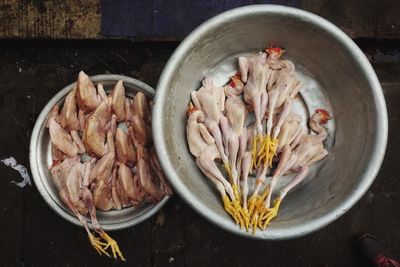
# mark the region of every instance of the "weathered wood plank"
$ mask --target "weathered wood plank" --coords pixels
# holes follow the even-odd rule
[[[104,6],[105,10],[101,11],[101,0],[95,0],[78,1],[68,0],[64,1],[60,0],[51,1],[41,0],[0,0],[0,38],[41,38],[64,39],[94,39],[105,38],[101,33],[101,13],[107,11],[115,13],[116,18],[120,17],[114,5]],[[400,2],[396,0],[360,0],[350,1],[342,0],[338,1],[320,0],[301,0],[301,8],[322,16],[335,24],[353,38],[368,38],[391,39],[400,38],[400,20],[398,16],[400,12]],[[170,27],[155,33],[149,33],[148,39],[155,38],[159,40],[180,40],[183,36],[175,36]],[[153,7],[163,5],[162,1],[146,1],[145,10],[134,10],[129,15],[135,16],[135,12],[139,15],[146,13],[150,18],[154,12]],[[143,32],[149,32],[151,25],[139,25]],[[213,14],[217,14],[222,10],[209,10]],[[103,28],[109,26],[110,20],[104,22]],[[121,29],[127,25],[122,18]],[[190,4],[187,8],[189,18],[191,8]],[[126,23],[133,21],[128,18]],[[190,20],[184,19],[190,25]],[[202,21],[195,21],[196,25]],[[196,12],[196,7],[191,9]],[[109,33],[110,36],[116,35]],[[112,6],[113,10],[109,10]]]
[[[65,38],[72,39],[94,39],[100,37],[100,0],[90,0],[80,1],[68,0],[64,1],[60,0],[53,1],[37,0],[30,1],[22,0],[0,0],[0,38],[48,38],[61,39]]]
[[[301,8],[321,16],[334,23],[352,38],[366,38],[393,39],[400,38],[400,20],[398,15],[400,12],[400,2],[396,0],[385,0],[381,1],[377,0],[354,0],[350,1],[342,0],[338,1],[322,0],[302,0]]]

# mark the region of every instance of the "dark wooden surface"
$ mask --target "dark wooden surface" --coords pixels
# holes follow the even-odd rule
[[[63,39],[101,39],[107,37],[102,34],[101,24],[102,20],[101,0],[85,0],[81,1],[69,0],[0,0],[0,39],[9,38],[40,38]],[[367,38],[390,39],[400,38],[400,21],[398,17],[400,10],[400,1],[394,0],[299,0],[299,7],[303,9],[319,15],[334,23],[353,38]],[[164,8],[168,6],[169,0],[144,0],[137,8],[129,12],[127,16],[133,16],[135,19],[127,18],[127,24],[121,27],[136,27],[141,29],[137,32],[143,32],[136,39],[150,38],[160,40],[180,40],[183,36],[175,36],[173,31],[167,29],[160,32],[151,32],[153,13],[157,13],[156,7]],[[196,20],[198,10],[197,6],[208,8],[210,1],[198,2],[192,8],[189,1],[182,2],[188,12],[181,15],[186,17],[182,20],[193,28],[203,21],[207,16]],[[217,0],[215,6],[221,6],[232,7],[249,3],[261,3],[262,1]],[[272,0],[269,3],[293,3],[298,1]],[[150,25],[128,23],[137,21],[135,17],[141,17],[140,21]],[[223,10],[213,10],[211,6],[210,14],[216,14]],[[135,29],[128,29],[121,32],[135,32]],[[179,2],[175,0],[173,6],[179,7]],[[122,14],[115,13],[114,17],[119,18]],[[144,13],[148,15],[149,19],[142,18]],[[108,8],[118,9],[111,4]],[[109,24],[114,21],[108,20]]]
[[[277,242],[267,242],[243,239],[226,232],[208,222],[192,210],[175,194],[163,209],[161,213],[134,228],[110,233],[118,241],[126,257],[128,266],[323,266],[360,266],[352,251],[351,240],[354,235],[361,232],[371,232],[380,237],[396,254],[400,256],[400,216],[398,209],[400,202],[399,162],[400,144],[400,73],[399,54],[392,51],[400,48],[399,43],[366,43],[361,40],[360,44],[371,60],[382,83],[388,105],[390,129],[386,156],[381,170],[370,190],[348,213],[320,231],[299,239]],[[20,41],[1,42],[0,65],[0,158],[14,156],[19,162],[28,166],[28,150],[30,134],[36,118],[47,101],[63,87],[73,81],[81,68],[91,75],[109,72],[128,75],[140,79],[154,87],[165,63],[177,44],[173,43],[143,43],[99,41]],[[34,185],[22,189],[8,182],[19,177],[17,172],[0,164],[0,266],[117,266],[121,263],[97,255],[88,243],[84,230],[65,221],[56,214],[45,204]]]

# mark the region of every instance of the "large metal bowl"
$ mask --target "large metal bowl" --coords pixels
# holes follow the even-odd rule
[[[269,5],[256,5],[231,10],[215,17],[198,27],[181,43],[168,62],[159,81],[156,93],[153,120],[153,135],[158,155],[165,173],[177,193],[192,207],[209,220],[227,230],[244,236],[265,239],[286,239],[301,236],[319,229],[338,218],[353,206],[368,189],[378,172],[386,149],[388,127],[387,112],[382,90],[378,80],[370,64],[362,52],[353,41],[334,25],[319,16],[300,10],[288,7]],[[286,48],[285,57],[293,61],[299,74],[307,85],[302,91],[296,105],[298,110],[305,119],[318,108],[326,108],[334,115],[328,126],[329,137],[326,145],[331,154],[314,167],[306,180],[286,197],[281,207],[279,215],[265,231],[259,231],[254,235],[239,228],[223,210],[218,193],[196,166],[195,161],[188,149],[185,130],[186,122],[185,112],[189,101],[191,92],[199,88],[201,80],[207,75],[212,75],[219,86],[226,83],[230,75],[234,74],[238,68],[237,63],[238,56],[256,52],[272,44]]]
[[[51,143],[48,129],[45,126],[51,110],[54,105],[62,105],[67,94],[72,90],[76,83],[72,83],[64,88],[51,99],[43,109],[36,122],[31,136],[30,147],[30,165],[33,178],[38,190],[46,202],[55,212],[68,221],[74,224],[81,226],[79,221],[69,210],[60,199],[58,191],[52,179],[51,174],[48,168],[52,164]],[[125,208],[119,211],[115,210],[105,212],[97,211],[97,217],[104,230],[117,230],[133,226],[145,220],[153,215],[166,203],[169,197],[167,196],[156,204],[144,204],[138,208]],[[137,92],[141,91],[150,97],[154,97],[154,89],[142,82],[129,77],[118,75],[107,74],[105,75],[96,75],[89,78],[96,84],[101,82],[107,92],[110,92],[118,80],[123,80],[126,94],[129,97],[133,97]]]

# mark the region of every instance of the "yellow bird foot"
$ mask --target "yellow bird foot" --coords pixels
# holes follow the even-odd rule
[[[248,231],[250,226],[250,222],[249,217],[250,219],[249,213],[247,209],[247,207],[242,207],[242,210],[244,214],[244,218],[246,231]]]
[[[249,217],[253,217],[253,213],[255,209],[257,201],[259,197],[258,195],[256,196],[251,196],[248,201],[248,211]]]
[[[278,139],[271,139],[270,141],[268,151],[269,149],[269,154],[268,156],[267,163],[271,168],[272,166],[272,161],[274,157],[276,154],[278,143]]]
[[[258,140],[258,150],[257,157],[261,156],[262,155],[265,148],[266,143],[268,136],[265,136],[259,135],[257,142]]]
[[[268,135],[266,136],[262,136],[259,141],[260,143],[260,145],[256,160],[256,165],[257,167],[263,164],[265,160],[268,155],[267,156],[268,150],[268,139],[269,141]]]
[[[231,201],[229,199],[226,195],[222,197],[222,200],[224,205],[224,209],[234,220],[236,224],[239,224],[239,222],[238,218]]]
[[[227,162],[223,162],[224,167],[228,175],[230,182],[233,183],[232,173],[230,164]]]
[[[252,141],[251,148],[251,168],[254,168],[255,164],[255,162],[257,154],[257,136],[254,136]]]
[[[257,206],[256,206],[251,217],[250,223],[250,227],[253,228],[253,233],[255,233],[258,226],[259,222],[262,217],[264,213],[264,211]]]
[[[94,249],[98,252],[100,256],[103,254],[109,257],[111,257],[110,256],[106,250],[103,247],[107,245],[106,243],[102,242],[101,242],[99,238],[94,236],[93,234],[89,232],[88,235],[88,236],[90,243]]]
[[[250,226],[253,230],[253,234],[255,234],[257,229],[257,222],[259,217],[258,216],[258,212],[255,212],[250,223]]]
[[[110,237],[107,233],[103,231],[104,232],[100,233],[101,238],[107,242],[105,248],[104,246],[104,250],[108,249],[110,247],[112,251],[114,259],[117,259],[119,255],[119,257],[122,261],[126,261],[122,254],[116,241]]]
[[[265,200],[269,194],[269,184],[265,189],[262,195],[258,197],[257,201],[256,202],[256,207],[261,210],[264,209],[265,209],[264,204]]]
[[[232,187],[234,195],[236,199],[241,199],[241,196],[239,192],[237,184],[234,184]]]
[[[262,219],[267,211],[263,205],[258,205],[260,206],[256,206],[255,210],[251,219],[250,225],[253,229],[253,232],[254,234],[257,228],[257,227],[261,229],[262,229],[261,225],[262,223]]]
[[[259,156],[263,149],[263,142],[264,138],[261,134],[257,134],[254,138],[253,136],[251,152],[252,158],[251,164],[252,168],[259,166]]]
[[[233,203],[233,207],[235,211],[235,212],[238,216],[239,224],[240,224],[240,228],[243,228],[245,226],[245,222],[244,219],[245,215],[243,211],[239,201],[237,200],[236,200],[231,203]]]
[[[269,209],[265,216],[264,216],[263,220],[265,220],[263,224],[263,229],[264,229],[270,224],[271,220],[275,218],[278,214],[279,207],[280,207],[281,200],[282,199],[278,198],[274,201],[274,204],[273,208]]]

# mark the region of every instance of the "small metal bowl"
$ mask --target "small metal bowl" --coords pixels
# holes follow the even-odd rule
[[[156,149],[163,169],[175,191],[192,207],[212,222],[233,233],[248,237],[273,240],[294,238],[317,230],[338,218],[352,207],[368,189],[377,174],[384,156],[387,141],[388,123],[386,106],[381,87],[375,73],[367,59],[354,42],[337,27],[319,16],[294,8],[270,5],[256,5],[234,9],[214,17],[197,28],[181,43],[169,60],[162,74],[157,87],[153,117],[153,135]],[[325,159],[312,167],[308,179],[295,188],[283,201],[278,216],[265,231],[258,230],[255,235],[239,228],[224,211],[218,194],[214,187],[196,166],[194,158],[189,152],[186,139],[186,111],[190,98],[190,93],[200,87],[200,81],[207,75],[212,75],[217,85],[224,85],[238,69],[237,58],[242,55],[247,55],[265,49],[267,45],[277,45],[287,49],[283,57],[293,61],[301,78],[308,85],[300,93],[300,97],[297,107],[305,121],[318,108],[328,109],[333,115],[333,119],[328,125],[329,138],[326,143],[330,153]],[[280,180],[287,182],[287,176]]]
[[[41,112],[35,124],[30,141],[30,165],[33,178],[38,190],[46,202],[55,212],[68,221],[77,225],[82,226],[78,219],[73,215],[60,199],[58,191],[53,181],[48,167],[52,165],[51,143],[48,129],[45,126],[51,110],[54,105],[62,105],[67,94],[72,90],[76,83],[72,83],[63,89],[50,100]],[[169,197],[167,196],[159,202],[155,204],[144,204],[137,208],[130,207],[119,210],[114,210],[105,212],[97,211],[97,215],[99,222],[106,231],[122,229],[136,225],[147,219],[156,213],[167,202]],[[103,84],[106,91],[110,92],[118,80],[122,80],[124,84],[126,95],[132,98],[136,93],[140,91],[152,98],[154,95],[154,89],[142,82],[129,77],[118,75],[106,74],[102,75],[91,76],[90,79],[96,84],[100,82]]]

